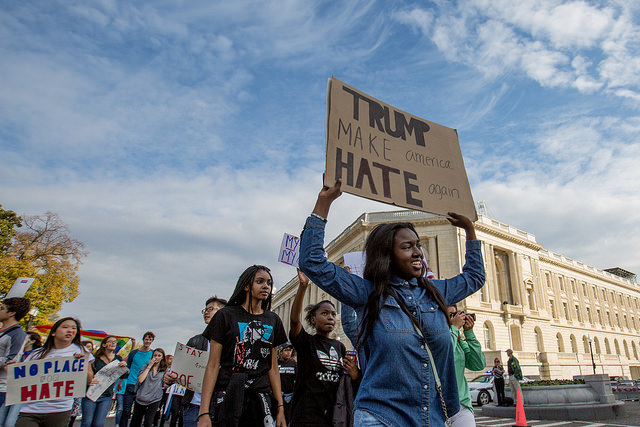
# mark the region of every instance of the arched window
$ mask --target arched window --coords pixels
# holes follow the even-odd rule
[[[538,352],[544,352],[544,345],[542,332],[540,328],[539,327],[535,327],[534,332],[536,343],[536,347]]]
[[[571,348],[571,352],[575,354],[579,353],[578,352],[578,349],[576,337],[572,334],[570,337]]]
[[[634,356],[634,359],[638,360],[638,354],[635,342],[632,341],[632,348]]]
[[[595,337],[593,341],[594,342],[595,350],[596,354],[601,354],[601,350],[600,343],[597,337]]]
[[[624,352],[625,350],[625,355],[629,360],[630,358],[629,348],[627,343],[625,339],[623,342]]]
[[[587,336],[583,336],[583,341],[584,353],[586,354],[590,354],[589,341]]]
[[[617,339],[614,339],[614,345],[616,353],[614,354],[618,355],[622,355],[621,354],[619,343]]]
[[[487,321],[485,321],[483,325],[484,342],[484,346],[486,349],[493,350],[495,349],[495,342],[493,328],[491,322]]]
[[[564,344],[562,336],[559,332],[556,336],[557,340],[557,344],[558,352],[562,352],[561,353],[565,352]]]
[[[610,344],[608,338],[605,338],[605,348],[606,354],[611,354],[611,349]]]

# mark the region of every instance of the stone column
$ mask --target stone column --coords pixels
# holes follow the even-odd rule
[[[428,238],[428,255],[429,257],[428,262],[429,266],[434,273],[437,279],[440,279],[440,275],[438,259],[437,244],[437,236],[433,236]]]
[[[510,250],[508,253],[509,265],[510,279],[512,292],[515,302],[523,306],[522,289],[522,285],[520,281],[519,273],[516,260],[516,254]]]

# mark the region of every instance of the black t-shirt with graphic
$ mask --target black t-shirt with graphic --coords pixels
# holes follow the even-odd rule
[[[208,339],[222,344],[221,363],[221,368],[216,382],[215,391],[225,390],[233,372],[247,373],[251,378],[266,374],[271,367],[273,348],[287,341],[286,334],[280,318],[275,312],[267,311],[258,315],[250,314],[242,306],[226,306],[218,311],[208,325],[203,334]]]
[[[278,360],[279,370],[281,381],[282,392],[286,394],[294,392],[294,387],[296,376],[297,365],[296,361],[290,358],[285,362]]]
[[[298,353],[297,367],[298,371],[292,405],[291,426],[331,426],[337,391],[343,372],[342,362],[346,352],[346,347],[340,341],[319,335],[310,335],[303,328],[297,337],[290,336],[290,340]]]

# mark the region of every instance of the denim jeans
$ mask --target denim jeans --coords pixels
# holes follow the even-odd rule
[[[6,398],[6,392],[0,392],[0,426],[3,426],[4,424],[5,419],[8,413],[10,407],[5,406]]]
[[[101,396],[94,402],[86,397],[82,399],[82,416],[81,427],[103,427],[111,404],[112,398],[111,396]]]
[[[183,408],[183,427],[197,427],[197,422],[200,406],[198,405],[189,404]]]
[[[21,408],[25,405],[23,404],[15,404],[11,406],[10,405],[8,412],[4,421],[4,427],[15,427],[15,425],[19,416]]]
[[[119,426],[123,411],[123,408],[124,394],[117,393],[116,396],[116,409],[115,422],[116,426]]]
[[[354,415],[354,427],[364,427],[368,426],[373,427],[388,427],[388,425],[384,423],[367,411],[356,409]]]
[[[135,389],[135,384],[127,384],[126,390],[123,396],[123,409],[119,425],[121,427],[128,427],[129,422],[134,404],[136,394]]]

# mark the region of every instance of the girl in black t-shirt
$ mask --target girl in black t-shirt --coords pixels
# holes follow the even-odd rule
[[[334,330],[337,316],[336,309],[331,301],[325,300],[306,308],[307,313],[305,319],[308,324],[315,329],[316,334],[310,335],[304,329],[301,322],[301,314],[304,296],[309,284],[309,279],[298,269],[300,284],[291,309],[290,332],[290,339],[298,355],[298,371],[292,403],[292,412],[290,426],[333,426],[334,411],[339,387],[343,374],[343,362],[346,352],[346,347],[339,341],[329,337]]]
[[[270,310],[271,304],[273,280],[268,267],[254,265],[246,269],[239,278],[235,290],[226,307],[220,309],[209,323],[203,334],[210,342],[210,353],[202,389],[202,398],[198,420],[198,427],[222,426],[286,426],[285,420],[276,348],[286,341],[286,335],[280,318]]]

